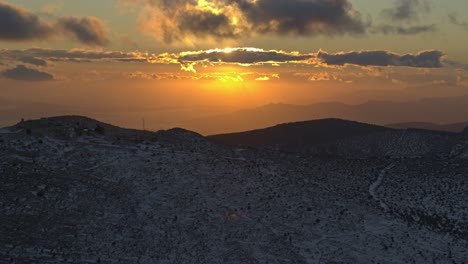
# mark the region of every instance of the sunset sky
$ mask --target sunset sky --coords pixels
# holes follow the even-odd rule
[[[468,94],[468,54],[465,49],[468,38],[468,22],[463,11],[468,10],[468,2],[463,0],[435,1],[431,0],[206,0],[0,0],[0,104],[17,107],[16,114],[28,117],[52,114],[83,113],[115,121],[119,115],[121,124],[134,126],[143,115],[157,123],[161,116],[181,120],[273,103],[306,104],[329,101],[355,103],[376,100],[406,101],[430,97],[447,97]],[[178,124],[170,123],[154,125],[154,129]]]

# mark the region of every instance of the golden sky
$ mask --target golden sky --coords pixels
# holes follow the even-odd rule
[[[102,0],[98,1],[44,0],[0,0],[0,102],[26,102],[31,111],[22,110],[24,115],[41,114],[41,110],[31,110],[38,105],[58,106],[65,113],[95,113],[102,111],[140,115],[146,111],[163,115],[160,109],[178,109],[175,114],[189,118],[208,113],[218,113],[272,103],[307,104],[327,101],[337,101],[354,103],[375,100],[409,101],[420,98],[465,95],[468,88],[468,56],[465,45],[468,40],[468,21],[459,10],[468,10],[468,2],[459,0],[442,1],[428,0],[205,0]]]

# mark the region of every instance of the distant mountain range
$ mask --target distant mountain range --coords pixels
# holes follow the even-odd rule
[[[272,104],[263,106],[258,108],[242,110],[226,114],[183,122],[184,127],[206,135],[237,132],[262,128],[284,123],[327,118],[337,118],[382,125],[393,124],[398,128],[405,126],[419,128],[453,131],[459,132],[460,125],[457,123],[468,122],[468,96],[441,98],[433,98],[410,102],[371,101],[366,103],[355,105],[346,104],[338,102],[320,103],[309,105]],[[419,123],[399,125],[401,123],[416,122],[414,121],[438,124],[458,124],[445,126],[429,125],[423,126]]]
[[[34,119],[44,116],[48,116],[76,114],[89,116],[125,127],[154,130],[166,129],[174,127],[182,127],[206,135],[238,132],[264,128],[284,123],[332,118],[351,120],[396,128],[413,128],[459,132],[468,124],[468,95],[459,97],[435,98],[409,102],[372,101],[360,104],[347,104],[339,102],[328,102],[305,105],[281,104],[269,104],[256,108],[233,111],[233,108],[212,106],[184,107],[175,107],[171,109],[160,107],[151,108],[123,106],[119,107],[101,106],[93,106],[78,108],[72,106],[22,101],[0,97],[0,126],[12,125],[23,118]]]

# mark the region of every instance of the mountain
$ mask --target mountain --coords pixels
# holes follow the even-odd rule
[[[317,139],[299,140],[314,148],[323,144],[336,146],[336,151],[323,156],[301,151],[284,151],[270,147],[273,138],[268,138],[262,148],[231,147],[181,128],[155,132],[124,129],[84,117],[67,116],[24,121],[14,126],[0,129],[0,263],[323,263],[464,263],[468,257],[468,211],[466,204],[468,197],[468,143],[457,134],[418,130],[397,130],[342,120],[324,120],[277,126],[282,129],[292,126],[294,135],[301,136],[301,126],[314,126]],[[346,150],[378,150],[372,156],[360,155]],[[445,146],[435,152],[434,143]]]
[[[210,140],[229,145],[235,145],[255,147],[276,147],[289,149],[307,146],[322,144],[348,138],[382,132],[392,130],[385,127],[337,119],[323,119],[310,121],[282,124],[272,127],[245,132],[208,136]]]
[[[226,145],[267,149],[273,148],[285,151],[292,151],[318,155],[336,155],[366,158],[377,156],[412,157],[431,154],[436,155],[441,152],[448,151],[456,142],[456,134],[448,132],[412,129],[398,130],[385,127],[338,119],[324,119],[309,121],[283,124],[268,128],[244,132],[207,136],[214,141]]]
[[[389,124],[384,126],[397,129],[405,129],[412,128],[429,130],[444,131],[458,133],[468,126],[468,122],[449,124],[443,124],[445,125],[431,123],[423,122],[407,122],[409,123],[405,123]]]
[[[371,101],[361,104],[352,105],[336,102],[322,103],[307,105],[272,104],[252,109],[242,110],[226,114],[193,120],[184,122],[184,126],[194,131],[207,135],[218,134],[251,130],[272,126],[277,124],[284,123],[318,119],[333,118],[337,118],[381,125],[390,124],[412,122],[416,120],[419,122],[442,123],[452,123],[465,122],[468,118],[468,96],[463,96],[459,97],[439,98],[422,99],[418,101],[402,102]]]

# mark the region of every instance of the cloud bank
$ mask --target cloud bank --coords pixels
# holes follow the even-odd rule
[[[52,80],[54,79],[53,75],[52,75],[48,73],[29,68],[23,65],[18,65],[14,68],[5,70],[1,72],[0,71],[0,76],[4,77],[5,78],[13,80],[26,81],[47,81]]]
[[[254,65],[261,65],[304,64],[318,66],[344,66],[348,65],[365,66],[394,66],[424,68],[439,68],[444,66],[444,53],[438,50],[424,51],[413,54],[400,54],[384,50],[358,51],[331,53],[320,51],[316,53],[289,52],[278,50],[267,50],[256,48],[241,47],[237,48],[218,49],[156,54],[136,52],[115,52],[80,50],[63,50],[41,49],[37,48],[25,50],[0,50],[0,57],[5,61],[15,62],[16,61],[39,65],[44,61],[69,62],[96,62],[103,61],[112,62],[170,64],[180,64],[183,70],[195,71],[194,66],[199,65],[234,64],[245,66]]]
[[[331,54],[321,51],[317,54],[317,58],[327,65],[336,65],[341,66],[349,64],[351,65],[366,66],[399,66],[425,68],[439,68],[443,67],[442,60],[445,54],[440,51],[434,50],[432,51],[423,51],[416,54],[410,54],[402,55],[387,51],[365,51]]]

